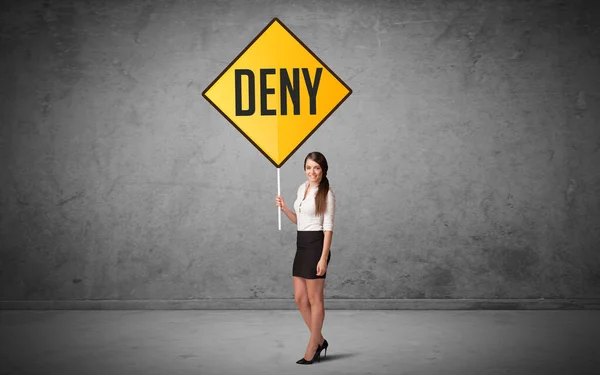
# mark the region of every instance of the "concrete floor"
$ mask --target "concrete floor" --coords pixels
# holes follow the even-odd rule
[[[308,332],[298,311],[230,310],[195,310],[155,311],[0,311],[0,374],[55,374],[59,375],[126,374],[353,374],[541,374],[600,374],[600,311],[461,311],[333,310],[326,312],[323,334],[330,344],[326,359],[314,365],[302,366],[294,363],[304,355]]]

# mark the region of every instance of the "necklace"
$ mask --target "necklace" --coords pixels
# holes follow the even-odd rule
[[[301,210],[302,204],[307,197],[309,191],[312,187],[310,183],[311,182],[308,182],[305,193],[304,194],[304,198],[300,201],[298,209],[300,214],[301,213],[303,212]]]

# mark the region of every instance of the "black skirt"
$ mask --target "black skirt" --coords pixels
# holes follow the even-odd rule
[[[297,231],[297,249],[294,260],[292,272],[293,276],[301,277],[307,279],[318,279],[326,277],[326,273],[321,276],[317,276],[317,264],[321,258],[324,241],[324,231]],[[327,263],[328,265],[331,257],[331,249],[328,255]]]

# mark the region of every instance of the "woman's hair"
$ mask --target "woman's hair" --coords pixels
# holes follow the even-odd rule
[[[306,169],[306,163],[308,159],[310,159],[315,162],[321,167],[322,171],[322,178],[319,184],[319,188],[315,197],[316,215],[321,216],[325,213],[326,209],[327,197],[329,190],[329,181],[327,177],[328,166],[327,161],[323,154],[315,151],[308,154],[305,159],[304,164],[304,169]]]

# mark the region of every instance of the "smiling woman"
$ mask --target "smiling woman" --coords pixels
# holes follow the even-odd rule
[[[296,362],[300,364],[312,364],[315,360],[320,361],[320,353],[324,348],[326,356],[328,343],[321,334],[324,317],[324,284],[327,268],[331,257],[330,248],[332,240],[335,205],[335,198],[327,178],[328,164],[324,156],[318,152],[311,152],[306,157],[304,163],[305,174],[308,180],[300,185],[298,189],[293,211],[288,208],[281,196],[276,196],[276,203],[290,220],[297,225],[297,249],[292,269],[295,300],[303,318],[311,332],[310,338],[304,357]]]

